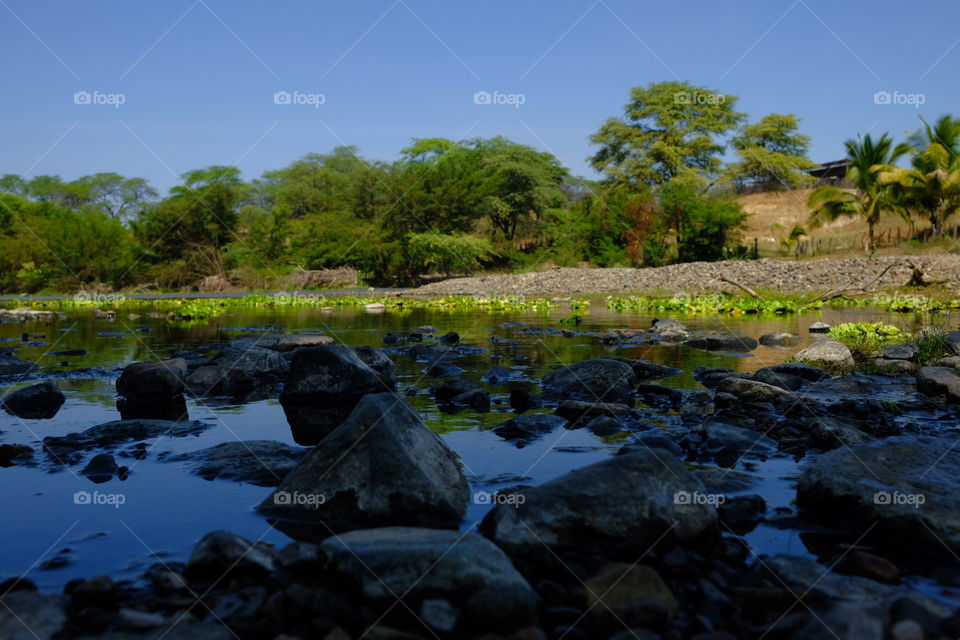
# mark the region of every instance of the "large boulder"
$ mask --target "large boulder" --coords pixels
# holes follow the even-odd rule
[[[858,534],[876,524],[874,533],[885,535],[893,542],[907,540],[937,548],[946,545],[955,552],[960,551],[960,454],[953,439],[923,436],[889,438],[879,442],[840,448],[818,457],[802,475],[797,488],[797,504],[813,517],[824,519]]]
[[[326,524],[319,531],[325,536],[328,527],[335,531],[378,526],[399,525],[456,528],[465,514],[470,492],[457,457],[436,434],[426,427],[418,415],[403,399],[391,393],[365,395],[347,419],[322,440],[284,479],[275,492],[259,505],[258,510],[263,514],[283,520]]]
[[[457,620],[455,626],[502,630],[507,631],[535,622],[538,604],[538,596],[503,552],[489,541],[475,534],[443,530],[406,527],[388,527],[354,531],[327,539],[318,547],[328,573],[339,583],[353,587],[363,601],[382,607],[394,605],[400,593],[413,611],[420,611],[424,601],[447,600]]]
[[[185,380],[187,372],[187,361],[179,357],[170,360],[132,363],[124,368],[116,384],[118,394],[130,400],[155,400],[162,401],[182,395],[185,389]]]
[[[360,346],[353,349],[357,356],[374,371],[376,372],[384,386],[383,391],[392,391],[396,388],[397,380],[397,371],[396,366],[392,359],[381,350],[368,346]]]
[[[611,557],[646,551],[657,540],[688,541],[716,533],[717,511],[704,501],[689,499],[704,492],[703,484],[668,452],[662,449],[635,450],[573,471],[542,485],[524,490],[513,504],[497,504],[480,524],[480,530],[511,555],[528,553],[545,545],[556,550],[589,553]]]
[[[251,343],[240,342],[231,344],[218,356],[208,363],[193,370],[188,379],[191,389],[201,395],[225,394],[230,395],[243,394],[263,386],[273,384],[282,380],[289,368],[288,362],[280,352],[256,346]]]
[[[638,382],[633,366],[619,359],[601,357],[571,364],[549,372],[542,378],[542,385],[546,393],[560,398],[590,402],[618,402],[632,405],[635,387]]]
[[[917,390],[924,395],[935,397],[942,396],[951,404],[960,404],[960,377],[957,370],[945,367],[923,367],[916,373]]]
[[[290,370],[280,398],[282,403],[307,404],[349,403],[367,394],[393,390],[386,387],[379,374],[358,356],[356,352],[343,345],[326,346],[301,348],[295,351],[290,363]]]
[[[855,364],[853,356],[849,348],[841,342],[831,339],[820,339],[800,351],[795,355],[795,359],[800,362],[818,367],[822,367],[833,370],[845,370],[853,368]]]
[[[179,462],[186,462],[192,472],[207,480],[220,479],[228,479],[260,486],[276,486],[296,465],[306,452],[302,449],[274,441],[260,440],[226,442],[206,449],[183,454],[163,457],[166,461]]]
[[[54,417],[66,399],[63,394],[54,383],[48,381],[19,389],[2,399],[3,408],[10,414],[27,419],[46,419]]]

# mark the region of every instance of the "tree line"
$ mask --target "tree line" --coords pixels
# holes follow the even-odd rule
[[[327,153],[310,153],[286,166],[246,181],[235,166],[212,166],[183,173],[180,183],[162,197],[144,180],[104,172],[66,182],[57,176],[0,177],[0,289],[6,291],[62,290],[99,283],[117,288],[149,283],[164,288],[188,288],[209,275],[221,275],[240,284],[262,281],[262,275],[348,266],[354,268],[371,284],[409,284],[428,274],[460,274],[486,269],[523,270],[546,264],[620,266],[745,257],[748,249],[739,242],[747,215],[735,200],[743,188],[784,189],[810,185],[809,139],[799,132],[800,119],[791,114],[770,114],[752,123],[736,108],[737,98],[683,82],[660,82],[632,89],[621,116],[605,121],[590,140],[598,147],[589,162],[603,177],[593,181],[574,176],[552,155],[501,137],[455,141],[442,138],[415,138],[392,163],[364,158],[356,147],[340,146]],[[921,202],[914,175],[886,173],[883,184],[904,183],[896,190]],[[828,217],[851,205],[830,206]]]

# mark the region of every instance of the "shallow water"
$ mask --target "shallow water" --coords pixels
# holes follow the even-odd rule
[[[24,421],[0,411],[0,444],[23,443],[35,448],[35,465],[0,468],[0,510],[4,515],[0,536],[0,578],[26,574],[45,590],[58,590],[70,579],[102,574],[133,579],[157,559],[185,560],[197,539],[211,530],[226,529],[254,540],[283,544],[289,539],[252,510],[272,489],[221,480],[207,481],[188,473],[182,464],[159,461],[161,452],[189,452],[232,440],[266,439],[295,444],[276,398],[243,403],[227,399],[189,399],[190,417],[214,425],[197,437],[149,439],[146,459],[117,458],[131,469],[129,478],[96,485],[77,474],[85,462],[68,468],[54,466],[40,450],[42,437],[76,432],[120,417],[115,405],[114,383],[120,367],[130,362],[163,358],[182,348],[204,352],[244,332],[264,329],[323,332],[350,346],[383,346],[380,339],[389,331],[401,336],[422,324],[460,333],[464,344],[485,349],[455,361],[475,381],[495,364],[512,369],[520,380],[536,380],[551,368],[605,354],[642,358],[683,369],[683,373],[656,382],[670,387],[701,388],[689,372],[700,364],[750,371],[783,361],[814,339],[805,329],[819,319],[830,323],[885,320],[910,328],[912,316],[893,317],[877,309],[844,309],[781,317],[677,317],[691,328],[755,336],[781,330],[801,335],[803,342],[790,350],[760,347],[749,355],[720,355],[680,346],[605,346],[593,335],[566,337],[536,332],[536,328],[572,328],[584,333],[619,327],[648,328],[653,318],[645,314],[608,312],[598,302],[579,326],[559,323],[570,311],[512,313],[412,311],[403,315],[357,311],[322,312],[317,309],[251,311],[213,318],[207,323],[190,326],[147,317],[97,321],[92,314],[71,314],[51,324],[0,324],[0,349],[15,349],[14,356],[43,364],[44,370],[3,391],[53,375],[68,399],[55,418]],[[538,484],[610,455],[630,436],[627,432],[600,439],[585,429],[560,429],[520,449],[488,431],[513,415],[508,403],[509,386],[491,387],[492,411],[484,414],[467,410],[451,416],[438,411],[427,388],[439,381],[424,374],[424,364],[396,355],[401,390],[416,389],[410,400],[427,422],[460,455],[474,491],[491,491],[516,484]],[[782,455],[755,463],[761,483],[746,492],[763,494],[771,509],[791,507],[794,480],[804,465]],[[798,532],[762,525],[746,536],[757,553],[809,554]],[[463,528],[474,527],[491,506],[471,503]],[[75,504],[77,491],[98,492],[98,499],[120,504]],[[66,566],[48,570],[42,566],[56,555],[70,559]],[[86,356],[56,356],[53,352],[85,348]],[[105,371],[81,371],[62,376],[81,367],[102,367]],[[530,323],[526,333],[518,323]]]

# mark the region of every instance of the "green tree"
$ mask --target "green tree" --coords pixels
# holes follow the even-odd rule
[[[909,152],[909,146],[903,143],[895,145],[889,135],[885,133],[875,142],[869,134],[855,140],[851,139],[844,143],[850,164],[845,177],[853,184],[853,191],[831,186],[825,186],[815,189],[808,198],[807,206],[811,211],[809,222],[811,227],[815,228],[844,216],[862,217],[868,225],[867,252],[872,253],[875,247],[874,236],[875,227],[884,211],[905,215],[906,210],[894,187],[878,178],[878,167],[889,166]]]
[[[806,172],[818,166],[807,157],[810,138],[799,133],[799,118],[792,114],[769,114],[757,122],[743,127],[737,135],[731,138],[731,145],[737,152],[740,161],[729,164],[726,177],[739,186],[756,185],[771,191],[807,186],[816,180]]]
[[[687,184],[670,183],[658,189],[658,205],[661,212],[659,219],[659,233],[672,233],[675,239],[676,262],[715,261],[733,257],[748,215],[735,200],[705,196]]]
[[[113,218],[121,219],[134,213],[140,207],[158,197],[157,191],[143,178],[126,178],[116,173],[108,172],[101,172],[89,176],[85,176],[72,183],[83,195],[83,200]]]
[[[610,179],[644,183],[652,186],[666,183],[686,173],[693,173],[707,180],[714,178],[720,169],[724,145],[721,138],[739,125],[745,116],[734,109],[738,98],[682,82],[668,81],[633,88],[623,118],[610,118],[590,140],[601,147],[590,160],[594,168],[606,174]]]
[[[894,191],[900,205],[929,219],[932,229],[932,237],[938,237],[942,232],[944,222],[960,209],[960,119],[945,114],[932,126],[922,119],[924,127],[910,137],[910,145],[915,154],[912,159],[912,169],[904,169],[885,162],[876,168],[879,182]]]

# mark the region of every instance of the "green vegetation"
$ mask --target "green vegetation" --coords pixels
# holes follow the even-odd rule
[[[858,322],[856,323],[845,323],[832,327],[828,333],[828,337],[841,342],[849,348],[856,362],[861,365],[873,358],[877,357],[885,345],[902,343],[911,340],[911,335],[901,331],[898,327],[880,322],[872,323]]]

